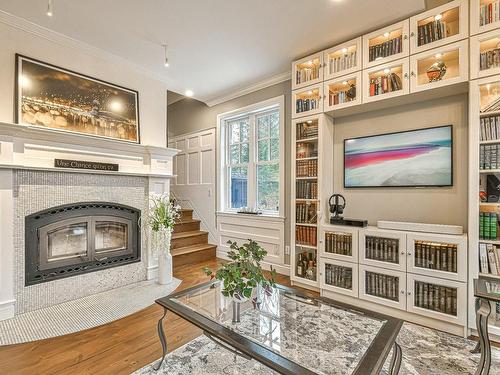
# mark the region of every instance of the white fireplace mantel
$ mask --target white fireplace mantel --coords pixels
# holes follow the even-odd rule
[[[54,159],[63,159],[118,164],[120,172],[85,170],[85,173],[98,173],[170,178],[174,177],[173,172],[173,157],[180,151],[175,149],[144,145],[79,134],[46,129],[39,127],[0,122],[0,169],[62,170],[68,172],[82,172],[81,169],[69,169],[54,167]]]

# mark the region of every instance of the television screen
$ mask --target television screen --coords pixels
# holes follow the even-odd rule
[[[348,188],[363,187],[434,187],[449,186],[453,185],[452,166],[452,125],[443,126],[416,130],[349,139],[344,140],[344,187]]]

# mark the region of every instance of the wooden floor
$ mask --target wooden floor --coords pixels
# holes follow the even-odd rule
[[[153,305],[127,317],[102,326],[73,334],[31,343],[0,347],[0,374],[73,374],[128,374],[161,357],[161,348],[156,329],[157,321],[162,317],[162,310],[159,306]],[[169,351],[172,351],[200,335],[201,331],[189,323],[169,312],[164,322]],[[181,266],[174,270],[174,276],[182,280],[178,291],[209,280],[202,272],[202,268],[206,266],[213,268],[217,266],[217,261],[212,260],[201,263]],[[277,282],[284,285],[289,285],[289,277],[278,275]]]

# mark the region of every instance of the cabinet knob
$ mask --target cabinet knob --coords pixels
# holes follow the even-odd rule
[[[414,31],[413,33],[412,31],[410,34],[410,37],[414,37],[415,35]]]
[[[405,34],[403,37],[404,40],[407,40],[408,39],[408,35]]]
[[[412,70],[410,74],[411,76],[415,76],[415,74]]]
[[[407,294],[410,296],[411,294],[412,296],[412,292],[410,290]]]
[[[413,254],[410,252],[408,252],[407,255],[410,256]]]
[[[405,255],[405,252],[403,251],[401,251],[401,255]]]
[[[408,73],[405,73],[404,76],[405,79],[408,79],[409,78]]]
[[[401,294],[403,294],[404,296],[405,292],[404,290],[403,290],[401,290]]]

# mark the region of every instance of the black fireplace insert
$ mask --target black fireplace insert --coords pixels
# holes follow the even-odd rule
[[[115,203],[91,202],[84,202],[55,207],[35,213],[25,217],[25,282],[26,286],[40,283],[140,261],[140,233],[139,222],[141,215],[141,211],[135,208]]]

